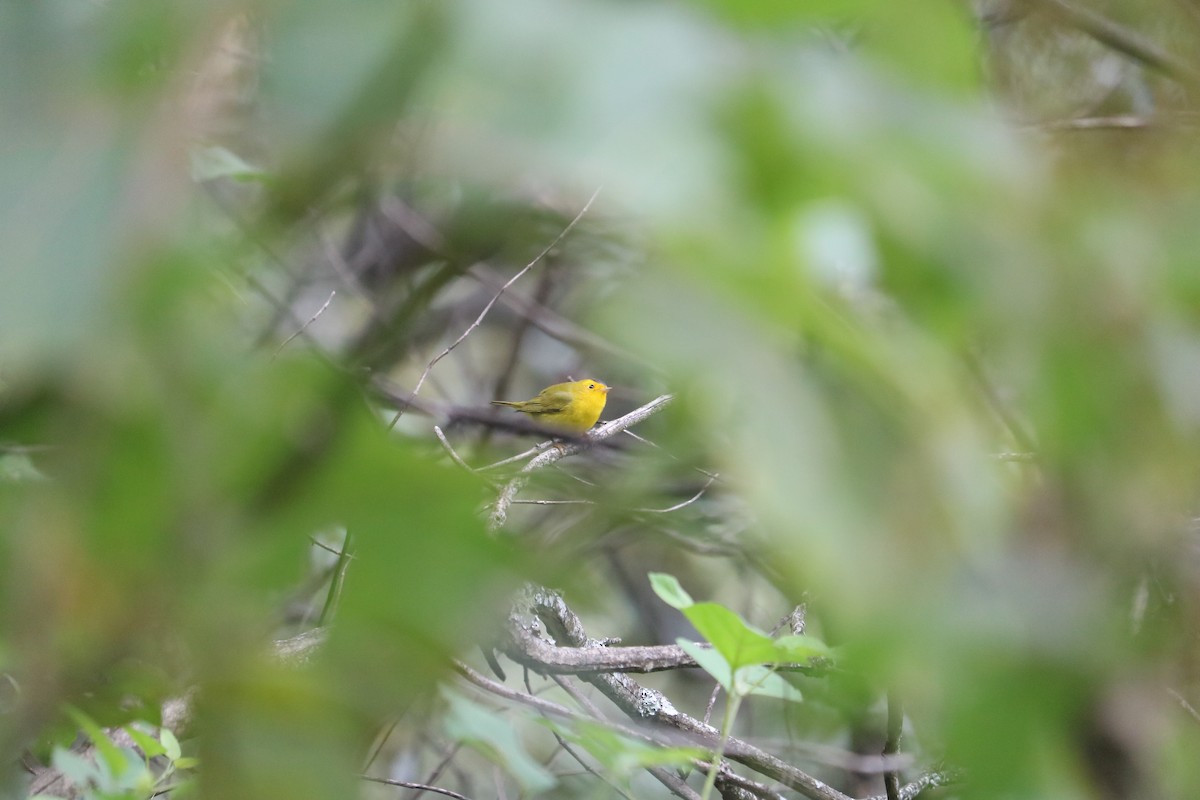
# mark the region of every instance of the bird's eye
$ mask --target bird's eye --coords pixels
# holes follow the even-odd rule
[[[593,383],[594,384],[589,384],[588,388],[591,389],[595,389],[595,384]]]

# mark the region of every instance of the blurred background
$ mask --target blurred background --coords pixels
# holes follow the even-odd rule
[[[836,676],[799,679],[802,703],[756,698],[740,710],[733,732],[854,797],[884,794],[881,776],[846,766],[884,747],[887,694],[903,699],[905,780],[946,767],[956,780],[923,798],[1191,798],[1200,779],[1200,536],[1196,523],[1200,449],[1200,212],[1196,93],[1200,85],[1200,6],[1188,0],[805,0],[413,0],[194,2],[183,0],[48,0],[0,4],[0,792],[24,798],[50,770],[77,778],[56,796],[413,797],[359,776],[437,785],[469,797],[674,797],[641,769],[651,759],[631,741],[581,739],[581,767],[533,712],[455,684],[451,657],[483,667],[477,644],[499,635],[512,594],[527,580],[560,588],[593,637],[662,645],[696,633],[650,590],[648,571],[673,573],[694,598],[720,603],[766,631],[804,603],[808,631],[835,648]],[[528,398],[550,383],[587,376],[611,384],[606,421],[670,392],[673,402],[622,437],[535,474],[498,533],[486,530],[487,507],[535,441],[487,401]],[[163,702],[186,696],[186,714],[165,720],[181,739],[144,776],[109,752],[94,773],[70,758],[96,727],[163,723]],[[640,677],[689,715],[703,718],[713,683],[696,670]],[[299,666],[270,644],[321,626],[329,633]],[[558,688],[535,676],[529,690],[570,704]],[[507,686],[524,692],[519,667],[509,664]]]

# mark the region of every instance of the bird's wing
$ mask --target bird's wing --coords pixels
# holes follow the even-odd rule
[[[531,401],[527,410],[532,413],[552,413],[564,411],[571,403],[574,397],[567,391],[546,391],[541,393]]]

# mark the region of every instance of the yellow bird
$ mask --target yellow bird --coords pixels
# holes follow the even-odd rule
[[[528,414],[539,423],[571,433],[580,434],[592,428],[598,420],[604,407],[610,387],[593,379],[584,379],[578,381],[555,384],[543,389],[535,398],[525,401],[509,401],[493,400],[491,404],[510,407],[520,412]]]

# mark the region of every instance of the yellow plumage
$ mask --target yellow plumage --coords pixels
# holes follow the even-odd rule
[[[535,397],[526,401],[509,401],[493,400],[491,404],[509,407],[529,415],[539,423],[571,433],[583,433],[595,425],[605,405],[609,387],[593,379],[584,379],[578,381],[555,384],[544,389]]]

